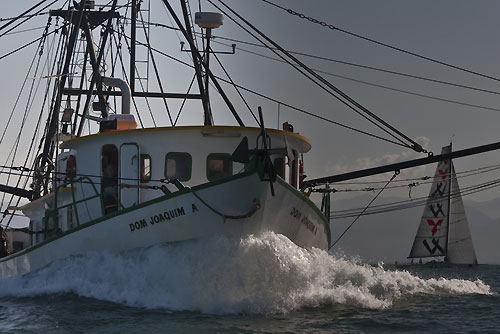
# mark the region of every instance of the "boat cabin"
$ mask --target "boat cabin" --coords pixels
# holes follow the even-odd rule
[[[56,177],[53,183],[51,192],[23,207],[23,212],[31,218],[32,244],[36,244],[50,235],[50,231],[66,231],[120,210],[124,210],[140,204],[180,190],[184,187],[191,187],[202,184],[219,181],[245,171],[250,166],[232,161],[232,154],[245,136],[248,138],[248,145],[250,150],[257,148],[257,138],[260,133],[260,128],[227,126],[187,126],[135,129],[129,124],[122,124],[109,129],[102,127],[100,133],[68,140],[61,145],[62,151],[57,157],[56,166]],[[271,159],[278,176],[298,190],[301,181],[300,176],[301,154],[309,151],[311,147],[308,139],[292,131],[286,130],[266,129],[269,138]],[[131,115],[126,115],[129,123]]]

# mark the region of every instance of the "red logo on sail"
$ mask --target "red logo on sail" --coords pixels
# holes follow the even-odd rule
[[[438,227],[442,225],[443,221],[443,219],[441,219],[436,222],[435,221],[431,219],[427,219],[427,222],[429,226],[433,226],[432,231],[432,236],[434,236],[438,229]]]
[[[445,171],[438,169],[438,172],[441,176],[443,181],[444,180],[445,180],[448,173],[448,169],[449,171],[448,167],[447,169],[443,170]]]

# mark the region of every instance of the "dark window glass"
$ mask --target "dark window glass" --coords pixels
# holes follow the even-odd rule
[[[165,162],[165,176],[169,179],[177,179],[184,182],[191,180],[192,162],[192,158],[190,154],[185,152],[171,152],[167,154]]]
[[[118,150],[115,145],[107,144],[102,147],[101,161],[102,179],[101,184],[102,198],[105,214],[110,213],[118,210]]]
[[[212,153],[207,158],[207,180],[212,181],[220,179],[231,176],[233,172],[232,168],[233,168],[232,160],[230,154],[220,153]]]
[[[13,241],[13,251],[14,253],[19,251],[23,249],[24,249],[24,243],[21,241]]]
[[[279,176],[283,179],[285,178],[285,161],[284,157],[279,157],[274,160],[274,167],[277,174]]]

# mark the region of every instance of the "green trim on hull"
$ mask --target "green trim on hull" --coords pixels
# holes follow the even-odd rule
[[[299,190],[289,184],[281,178],[278,176],[276,180],[279,184],[283,186],[289,190],[295,195],[306,202],[306,203],[310,205],[313,209],[319,216],[322,219],[324,228],[328,243],[328,247],[330,247],[331,243],[331,236],[330,225],[329,221],[322,211],[316,206],[314,202],[313,202]]]
[[[111,213],[84,224],[78,226],[70,230],[59,233],[37,244],[8,256],[4,258],[0,259],[0,263],[13,259],[17,257],[31,252],[41,247],[67,235],[74,233],[78,231],[92,226],[120,215],[167,200],[186,194],[203,189],[209,188],[235,180],[249,176],[258,172],[255,169],[237,174],[230,177],[198,185],[191,188],[185,188],[174,193],[164,195],[146,202],[131,206],[122,210]],[[331,239],[329,223],[324,215],[310,199],[305,196],[298,190],[279,178],[277,178],[277,182],[289,190],[294,194],[303,200],[313,208],[323,221],[328,243],[330,246]]]

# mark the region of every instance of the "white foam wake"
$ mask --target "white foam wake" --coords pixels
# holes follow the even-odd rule
[[[355,307],[382,308],[391,306],[395,301],[404,299],[416,294],[444,295],[449,294],[490,294],[490,287],[479,280],[474,281],[455,279],[422,279],[407,272],[391,271],[360,264],[350,260],[332,256],[321,250],[306,250],[297,246],[281,235],[267,233],[260,236],[250,236],[241,240],[214,238],[169,245],[165,245],[118,254],[106,253],[95,253],[59,261],[36,273],[20,278],[5,280],[0,286],[0,296],[30,296],[43,294],[72,292],[82,296],[142,307],[200,311],[207,313],[246,313],[287,312],[304,307],[313,307],[331,304],[342,304]]]

